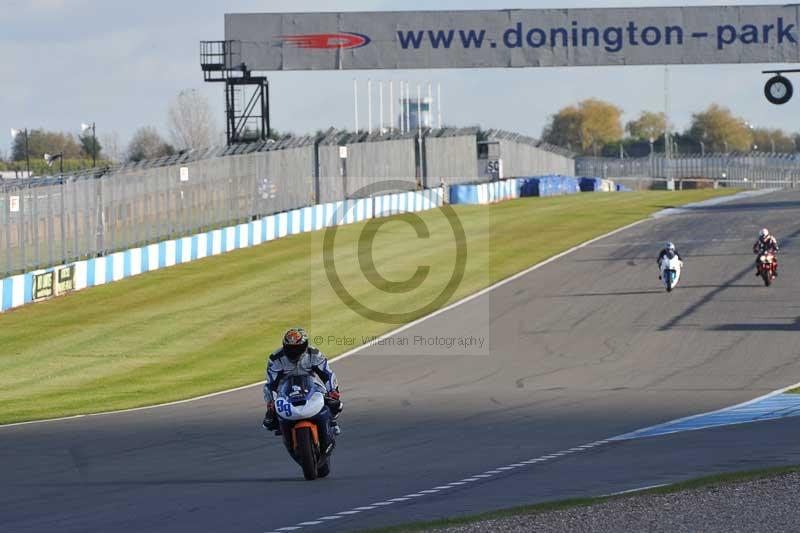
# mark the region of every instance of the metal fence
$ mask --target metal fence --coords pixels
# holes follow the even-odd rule
[[[570,176],[575,176],[575,164],[574,155],[565,149],[553,146],[530,137],[502,130],[488,130],[485,139],[498,142],[500,155],[503,162],[503,174],[507,177],[522,177],[552,174]]]
[[[0,184],[0,249],[5,257],[0,264],[0,271],[8,274],[105,254],[113,251],[137,246],[247,220],[256,215],[281,211],[309,204],[311,197],[311,180],[282,180],[269,178],[270,152],[196,161],[187,165],[112,172],[99,176],[72,176],[41,181],[24,181]]]
[[[353,134],[331,130],[324,134],[186,153],[150,161],[49,178],[0,180],[0,277],[70,262],[234,224],[312,204],[391,192],[370,186],[391,179],[395,190],[439,185],[441,180],[450,183],[479,181],[476,168],[476,132],[469,130],[428,130],[421,144],[414,134]],[[470,175],[456,175],[467,170]]]
[[[658,156],[646,158],[621,159],[601,158],[580,158],[576,160],[576,171],[579,176],[598,177],[606,179],[631,178],[658,178],[662,180],[708,180],[722,186],[747,188],[786,187],[796,188],[800,182],[800,160],[795,155],[769,154],[712,154],[704,156],[669,158]]]

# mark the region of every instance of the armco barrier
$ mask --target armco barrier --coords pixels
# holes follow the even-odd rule
[[[451,185],[449,188],[449,203],[454,204],[479,204],[478,185]]]
[[[581,192],[614,192],[616,189],[614,182],[606,179],[582,177],[583,178],[579,178],[579,184]]]
[[[517,179],[507,179],[488,183],[465,185],[453,185],[449,187],[450,191],[449,199],[451,204],[478,204],[483,205],[512,199],[520,197],[520,190],[521,180]]]
[[[419,190],[366,198],[341,201],[301,208],[265,217],[251,222],[115,253],[104,257],[99,257],[10,277],[0,280],[0,312],[64,293],[113,282],[143,273],[243,248],[254,246],[289,235],[319,230],[332,226],[349,224],[373,218],[437,208],[443,204],[443,188]],[[65,281],[59,283],[59,271],[65,272]]]
[[[450,204],[488,204],[521,197],[532,196],[551,196],[577,193],[582,191],[577,178],[564,176],[544,176],[540,177],[518,178],[497,181],[489,183],[465,185],[450,185]],[[602,180],[596,179],[596,185],[599,191],[602,186]]]
[[[523,178],[523,182],[520,189],[521,196],[535,196],[544,197],[578,193],[581,190],[577,179],[573,177],[559,176],[545,176],[539,177]]]
[[[579,179],[579,184],[581,192],[597,192],[602,191],[602,178],[593,178],[583,177]]]

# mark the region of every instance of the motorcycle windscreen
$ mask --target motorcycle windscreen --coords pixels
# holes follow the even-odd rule
[[[279,395],[294,403],[298,403],[309,400],[315,392],[325,392],[319,382],[311,375],[293,375],[285,378],[279,388]]]

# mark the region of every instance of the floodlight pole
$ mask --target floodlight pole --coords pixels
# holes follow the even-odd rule
[[[384,88],[384,84],[382,80],[379,83],[379,134],[383,136],[384,130],[384,100],[383,96]]]
[[[368,122],[367,129],[368,135],[372,135],[372,80],[368,78],[367,86],[368,116]]]
[[[60,164],[59,169],[59,173],[63,176],[63,151],[60,153],[51,155],[45,154],[45,160],[48,164],[48,166],[52,166],[52,162],[56,159],[58,159]]]
[[[26,162],[28,178],[32,177],[31,176],[31,172],[29,154],[29,144],[28,140],[29,138],[28,129],[24,128],[25,142]]]
[[[394,105],[394,81],[390,79],[389,86],[389,128],[390,132],[394,132],[395,128]]]
[[[96,136],[95,123],[92,121],[91,126],[86,123],[81,123],[81,130],[83,135],[87,130],[91,129],[92,133],[92,157],[93,163],[92,168],[96,168],[96,155],[97,149]]]
[[[92,122],[92,152],[93,164],[93,168],[96,168],[96,160],[97,150],[96,135],[95,122]]]
[[[358,112],[358,86],[357,79],[354,78],[353,81],[354,107],[354,131],[357,135],[359,133]]]
[[[438,128],[441,129],[442,127],[442,117],[441,94],[441,84],[439,81],[437,84],[437,106],[438,124]]]

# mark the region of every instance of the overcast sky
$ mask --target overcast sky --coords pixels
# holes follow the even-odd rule
[[[115,130],[125,142],[139,126],[154,125],[166,135],[166,110],[170,100],[182,89],[197,88],[209,97],[221,128],[224,102],[221,84],[204,84],[199,66],[199,40],[222,40],[224,12],[322,11],[653,6],[680,4],[676,1],[514,0],[506,4],[474,0],[425,1],[421,0],[225,0],[0,0],[0,150],[9,153],[11,126],[78,132],[81,121],[96,121],[99,134]],[[273,127],[298,133],[331,127],[352,128],[352,79],[357,77],[364,88],[367,78],[442,83],[445,122],[456,125],[475,125],[506,129],[538,137],[548,117],[562,107],[592,96],[605,99],[624,109],[626,121],[645,109],[661,111],[664,105],[664,67],[609,67],[562,69],[515,69],[284,73],[271,73]],[[671,66],[672,120],[680,129],[687,125],[692,113],[714,103],[723,104],[757,125],[799,131],[795,101],[780,109],[767,103],[762,94],[765,77],[760,74],[763,65],[727,66]],[[686,5],[751,4],[756,1],[697,2]]]

